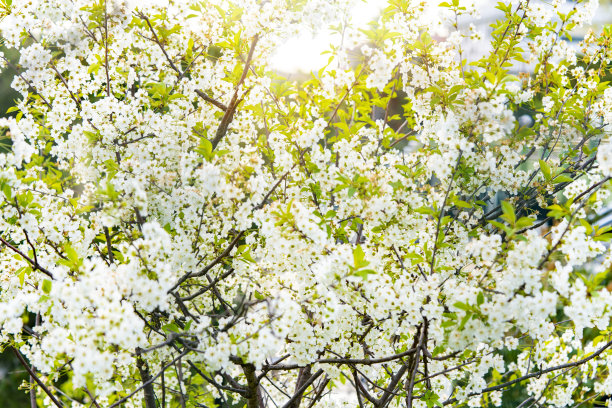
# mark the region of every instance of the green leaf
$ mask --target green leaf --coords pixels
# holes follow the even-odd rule
[[[594,237],[593,239],[596,241],[600,241],[607,242],[611,240],[612,238],[612,233],[608,233],[600,235]]]
[[[550,210],[547,214],[548,217],[552,217],[556,219],[560,218],[566,215],[569,212],[564,208],[559,205],[555,204],[550,206],[546,207],[546,209]]]
[[[21,267],[17,272],[18,278],[19,278],[20,286],[22,286],[23,287],[25,279],[26,272],[27,272],[29,268],[25,267]]]
[[[513,206],[508,202],[506,201],[502,201],[501,204],[501,208],[503,212],[506,217],[507,221],[511,223],[511,224],[515,224],[516,220],[516,217]]]
[[[431,207],[422,206],[424,207],[419,207],[414,209],[415,212],[428,215],[432,215],[436,213],[435,212]]]
[[[52,286],[52,284],[51,280],[47,279],[44,279],[42,283],[42,289],[45,294],[49,294],[51,290]]]
[[[173,322],[174,323],[165,324],[167,325],[162,326],[162,330],[167,333],[174,332],[174,333],[178,333],[180,330],[177,324]]]
[[[556,184],[566,182],[572,182],[575,180],[569,176],[562,174],[557,176],[556,176],[552,182]]]
[[[591,235],[593,231],[593,229],[589,222],[583,218],[581,218],[578,220],[581,225],[586,229],[586,233],[587,235]]]
[[[364,279],[367,278],[368,275],[375,274],[376,272],[375,270],[369,269],[358,269],[354,274],[354,275]]]
[[[466,311],[466,312],[470,310],[470,306],[464,303],[460,302],[457,302],[453,304],[454,307],[462,310]]]
[[[551,181],[552,175],[551,169],[549,165],[543,160],[539,160],[540,168],[544,176],[547,181]]]
[[[427,406],[427,408],[432,408],[436,406],[441,407],[444,405],[439,401],[439,396],[432,391],[431,390],[427,390],[424,394],[422,399],[425,403]]]
[[[370,263],[369,262],[365,260],[365,254],[361,246],[362,245],[357,245],[353,251],[354,263],[354,265],[355,269],[359,269],[364,267],[368,265]]]
[[[67,243],[64,247],[64,250],[68,259],[74,263],[77,263],[79,259],[77,252],[68,244]]]
[[[472,316],[472,314],[471,312],[467,312],[465,316],[462,319],[458,327],[458,330],[463,330],[463,329],[465,325],[469,320]]]
[[[2,184],[2,191],[4,194],[7,200],[9,201],[12,199],[12,195],[11,186],[7,183],[6,182]]]
[[[457,207],[466,208],[472,208],[472,205],[470,203],[460,200],[456,200],[455,204]]]
[[[521,229],[526,228],[530,226],[534,223],[534,219],[530,217],[521,217],[516,223],[516,228]]]
[[[497,221],[491,220],[488,221],[488,222],[499,229],[503,231],[507,234],[509,235],[512,233],[512,229],[505,225]]]
[[[207,161],[210,161],[211,157],[212,157],[213,153],[212,143],[207,139],[201,136],[200,141],[198,146],[195,150],[198,154],[202,155]]]
[[[417,253],[413,252],[410,252],[405,254],[405,256],[410,259],[412,264],[414,265],[425,261],[425,258],[421,255]]]
[[[258,291],[256,289],[253,294],[254,294],[254,297],[258,300],[264,300],[265,298],[265,296]]]

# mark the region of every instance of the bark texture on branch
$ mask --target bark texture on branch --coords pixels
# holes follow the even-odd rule
[[[156,404],[154,390],[150,372],[148,365],[142,358],[140,355],[140,348],[137,351],[137,367],[139,371],[142,383],[143,383],[144,400],[146,408],[156,408]]]

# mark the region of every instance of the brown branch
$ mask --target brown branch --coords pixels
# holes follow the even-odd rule
[[[438,219],[435,236],[434,237],[434,246],[432,256],[430,273],[433,273],[435,268],[435,261],[436,255],[438,248],[438,242],[440,231],[441,224],[445,214],[445,208],[451,188],[458,170],[459,165],[462,157],[462,151],[460,151],[455,165],[449,185],[446,191]]]
[[[395,388],[405,373],[409,368],[410,362],[407,364],[403,364],[400,368],[395,375],[392,376],[389,384],[384,391],[380,398],[375,405],[380,408],[385,407],[387,403],[391,397],[394,393]],[[416,334],[413,341],[413,349],[418,350],[421,344],[423,327],[418,325]]]
[[[149,133],[149,134],[138,137],[134,139],[129,140],[122,142],[117,142],[116,145],[119,146],[124,147],[129,145],[130,144],[135,143],[141,140],[148,138],[155,137],[156,135],[152,133]]]
[[[230,375],[224,376],[224,379],[232,386],[225,386],[218,383],[211,377],[209,377],[204,373],[191,361],[187,360],[191,368],[201,377],[209,383],[219,390],[223,390],[231,392],[236,393],[244,397],[248,396],[248,390],[243,386],[234,381]]]
[[[37,408],[36,393],[34,386],[34,381],[35,383],[34,377],[30,376],[30,381],[31,387],[29,391],[30,400],[30,404],[31,408]]]
[[[247,408],[264,408],[265,406],[261,392],[261,389],[259,385],[259,382],[254,364],[244,363],[239,359],[244,373],[247,381],[248,390],[247,403]]]
[[[166,51],[162,43],[159,39],[157,35],[148,18],[140,11],[137,15],[146,22],[154,38],[154,42],[159,46],[170,66],[179,76],[183,76],[181,72],[176,66]]]
[[[423,378],[422,378],[415,382],[415,383],[419,383],[424,381],[428,381],[433,378],[437,376],[445,374],[449,372],[457,370],[463,367],[471,364],[478,360],[480,357],[476,358],[473,358],[467,361],[456,366],[439,371],[430,375],[427,375]]]
[[[174,359],[169,363],[163,366],[159,373],[154,376],[150,377],[145,383],[129,394],[123,398],[109,406],[108,408],[114,408],[119,406],[128,400],[137,393],[144,389],[146,387],[153,383],[161,374],[163,372],[180,359],[188,353],[189,353],[189,350],[184,350],[179,356]],[[155,407],[155,405],[152,406]]]
[[[391,381],[387,387],[384,391],[383,394],[376,404],[377,407],[384,407],[388,401],[394,393],[395,388],[399,382],[402,377],[408,369],[408,365],[403,365],[398,371],[391,379]]]
[[[233,239],[225,250],[206,266],[201,270],[197,272],[185,274],[172,288],[168,290],[168,294],[174,290],[189,278],[198,277],[205,275],[211,269],[222,261],[226,257],[227,257],[232,250],[236,245],[245,232],[246,231],[241,231]]]
[[[204,100],[215,106],[223,111],[227,111],[228,107],[219,101],[210,97],[204,92],[202,90],[196,89],[194,92]]]
[[[392,361],[400,359],[413,353],[418,349],[412,348],[408,350],[394,355],[378,358],[369,359],[371,358],[329,358],[313,361],[313,363],[326,364],[366,365],[373,365]],[[305,366],[298,364],[287,364],[285,365],[270,365],[264,367],[264,371],[271,371],[288,370],[302,368]]]
[[[84,389],[87,394],[90,398],[91,402],[90,407],[92,403],[94,405],[95,405],[96,408],[101,408],[101,407],[98,402],[97,402],[95,397],[87,387],[86,385],[84,388]]]
[[[107,246],[108,255],[109,257],[110,263],[114,263],[114,257],[112,251],[111,243],[111,239],[108,228],[109,227],[103,227],[104,232]]]
[[[181,301],[187,301],[192,300],[197,297],[205,293],[212,288],[219,282],[232,274],[233,274],[234,270],[235,269],[231,268],[223,274],[217,277],[208,285],[202,288],[196,292],[187,296],[183,297],[180,298]]]
[[[62,83],[70,95],[71,98],[80,109],[81,106],[81,102],[79,98],[73,93],[68,84],[66,80],[53,62],[52,60],[48,62],[50,66]],[[35,42],[40,44],[40,41],[29,31],[27,31],[31,39]]]
[[[322,396],[325,389],[325,388],[330,381],[330,379],[326,376],[320,383],[319,388],[316,394],[309,405],[308,404],[308,408],[313,408],[314,406]]]
[[[427,324],[427,320],[425,320],[422,327],[420,335],[416,353],[414,357],[412,370],[410,374],[409,381],[407,387],[406,404],[407,408],[412,408],[413,393],[416,375],[419,366],[419,362],[420,352],[423,346],[423,341],[424,343]]]
[[[63,408],[63,406],[59,400],[52,394],[48,387],[44,384],[25,360],[21,353],[14,347],[12,347],[13,352],[17,357],[21,364],[26,370],[29,374],[43,390],[49,397],[54,404],[59,408]]]
[[[365,396],[368,401],[375,405],[378,403],[377,399],[372,396],[365,388],[358,376],[358,372],[354,367],[353,372],[356,390],[356,392],[359,397],[362,393],[364,397]]]
[[[183,384],[184,382],[182,370],[182,365],[180,360],[177,362],[179,363],[174,365],[174,369],[177,376],[177,380],[179,391],[179,396],[180,400],[181,408],[186,408],[186,405],[185,400],[186,402],[185,394],[183,391]]]
[[[583,364],[598,356],[611,346],[612,346],[612,341],[610,341],[601,348],[589,356],[579,360],[569,363],[567,363],[552,367],[528,374],[505,383],[483,389],[479,392],[470,393],[466,396],[469,397],[494,391],[500,390],[528,379],[535,377],[539,377],[544,374],[559,370],[562,370],[566,368],[575,367]],[[444,402],[443,405],[448,405],[457,402],[457,398],[451,398]]]
[[[165,378],[164,371],[162,371],[161,376],[161,390],[162,394],[161,401],[161,407],[159,408],[166,408],[166,393]]]
[[[244,83],[250,66],[256,45],[259,39],[259,35],[255,35],[251,43],[251,46],[246,60],[244,69],[240,78],[235,87],[234,94],[228,106],[216,132],[215,136],[211,142],[213,151],[219,143],[227,132],[229,125],[233,119],[237,107],[241,101],[238,98],[238,93],[242,84]]]
[[[303,394],[314,381],[324,372],[320,369],[308,379],[303,384],[299,389],[297,389],[293,396],[282,408],[291,408],[296,401],[301,400]]]
[[[155,396],[153,386],[152,378],[150,372],[148,365],[141,356],[141,350],[138,348],[136,351],[137,356],[136,359],[137,367],[139,371],[141,379],[143,383],[144,395],[144,400],[146,408],[156,408]]]
[[[570,218],[567,226],[558,238],[556,242],[547,253],[545,257],[541,261],[538,265],[538,269],[541,269],[561,243],[565,235],[570,229],[575,218],[578,213],[587,203],[590,197],[596,192],[599,187],[610,179],[610,177],[606,177],[606,178],[588,189],[580,195],[580,198],[588,192],[594,191],[584,200],[580,204],[571,214]],[[573,202],[576,203],[576,201]]]
[[[19,68],[12,63],[7,57],[1,56],[2,59],[6,62],[9,67],[15,71],[16,75],[20,77],[24,81],[28,87],[28,90],[34,94],[40,97],[41,99],[49,109],[52,109],[52,106],[48,100],[40,93],[36,89],[30,81],[24,77],[22,72],[19,72]]]
[[[299,408],[302,400],[303,395],[297,392],[301,389],[311,376],[311,369],[310,365],[303,367],[299,370],[296,382],[295,389],[295,394],[293,398],[292,397],[293,402],[289,405],[288,403],[286,406],[288,408]]]
[[[441,356],[432,356],[430,353],[426,352],[427,357],[434,360],[441,361],[449,359],[454,357],[461,353],[463,351],[457,351]]]
[[[33,268],[40,271],[52,279],[54,279],[53,275],[47,269],[43,267],[37,262],[12,245],[7,241],[4,238],[0,237],[0,242],[1,242],[12,250],[24,258],[27,262],[31,264]]]
[[[335,118],[341,105],[346,99],[352,90],[356,85],[363,71],[363,67],[362,67],[351,86],[347,88],[345,93],[340,101],[336,106],[332,114],[327,123],[326,128],[330,126],[332,122]]]

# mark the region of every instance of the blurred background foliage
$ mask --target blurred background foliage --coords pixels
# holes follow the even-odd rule
[[[5,349],[0,355],[0,407],[5,408],[25,408],[30,406],[29,394],[27,390],[21,387],[23,381],[27,379],[27,373],[19,363],[10,349]]]

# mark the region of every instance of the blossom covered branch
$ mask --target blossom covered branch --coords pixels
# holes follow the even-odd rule
[[[354,0],[258,1],[0,0],[3,44],[19,51],[18,61],[0,54],[0,64],[16,72],[11,86],[22,95],[8,117],[0,119],[0,132],[12,139],[11,152],[0,154],[0,343],[13,348],[30,375],[39,406],[156,407],[402,407],[534,405],[560,407],[592,402],[612,393],[610,228],[606,221],[612,171],[612,91],[608,84],[612,54],[612,29],[589,30],[582,40],[571,42],[572,29],[589,24],[597,5],[594,0],[565,1],[508,0],[497,5],[500,15],[487,37],[474,26],[479,11],[472,1],[425,2],[414,0],[390,1],[368,30],[357,26],[348,16]],[[337,30],[343,42],[330,50],[328,64],[298,82],[270,70],[271,57],[288,38],[324,28]],[[483,51],[466,61],[470,43]]]

